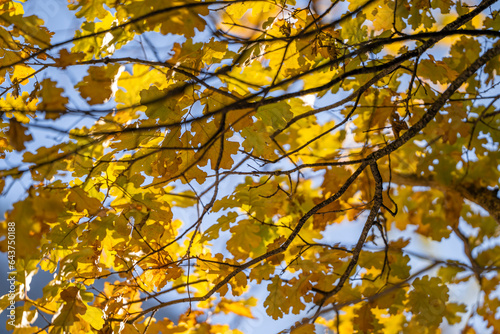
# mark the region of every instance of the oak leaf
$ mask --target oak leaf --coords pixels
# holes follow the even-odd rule
[[[25,142],[31,141],[33,138],[31,134],[25,134],[27,128],[25,127],[15,119],[10,119],[9,122],[10,126],[7,135],[10,144],[15,150],[20,151],[25,149]]]
[[[112,64],[104,67],[100,66],[93,66],[88,69],[88,75],[84,77],[82,81],[75,86],[78,90],[82,98],[83,98],[91,105],[106,103],[111,97],[113,93],[113,89],[112,86],[117,79],[117,75],[119,75],[120,65],[118,64]]]

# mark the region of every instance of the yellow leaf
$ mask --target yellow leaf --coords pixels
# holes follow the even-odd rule
[[[29,83],[29,79],[30,77],[35,71],[34,69],[28,66],[22,65],[17,65],[15,66],[14,67],[14,71],[11,77],[12,82],[16,81],[18,84],[25,85]]]
[[[12,111],[12,115],[19,121],[23,123],[28,123],[29,119],[26,114],[30,115],[37,110],[36,104],[37,102],[36,100],[30,99],[30,94],[25,91],[19,97],[15,97],[11,94],[7,94],[7,95],[4,99],[0,99],[0,109],[7,111]]]
[[[245,303],[241,301],[232,301],[225,298],[222,298],[221,302],[218,303],[216,308],[216,312],[222,311],[224,314],[233,313],[237,315],[249,318],[254,319],[254,317],[248,305],[245,305]],[[253,300],[256,301],[255,297]]]
[[[237,273],[234,278],[229,282],[231,286],[232,290],[232,295],[235,296],[239,296],[246,290],[247,286],[247,277],[245,273],[241,272]]]
[[[96,307],[91,306],[87,306],[86,312],[85,313],[80,315],[81,318],[92,326],[94,329],[99,330],[103,327],[105,322],[103,316],[104,318],[104,312],[100,309]]]
[[[231,239],[227,243],[227,249],[234,255],[236,259],[245,259],[253,254],[252,250],[259,246],[262,238],[258,234],[260,227],[249,220],[242,220],[236,225],[230,228],[232,235]]]
[[[364,333],[368,333],[372,332],[375,328],[374,323],[376,319],[371,311],[371,308],[369,304],[365,303],[360,309],[355,312],[356,314],[355,323],[358,327],[360,331]]]
[[[60,297],[64,302],[54,316],[53,315],[52,324],[57,327],[64,327],[72,325],[75,321],[76,322],[80,321],[78,315],[82,315],[86,313],[87,307],[83,302],[80,295],[80,290],[76,287],[72,286],[64,290],[60,293]]]
[[[101,19],[105,17],[108,12],[104,7],[105,1],[101,0],[76,0],[78,1],[73,1],[67,6],[71,10],[78,10],[78,12],[74,15],[79,18],[84,17],[91,21],[95,20],[96,18]]]
[[[250,274],[249,277],[251,280],[255,280],[259,284],[264,280],[268,280],[273,273],[274,275],[275,269],[276,271],[275,266],[269,264],[269,263],[265,262],[260,264],[253,268],[252,269]]]
[[[273,276],[272,283],[268,285],[267,289],[269,293],[263,305],[266,307],[266,313],[270,316],[275,320],[282,317],[285,310],[288,310],[284,306],[284,302],[287,297],[285,291],[281,285],[281,280],[279,276]]]
[[[182,97],[179,95],[171,96],[167,95],[170,89],[159,90],[157,86],[152,86],[148,89],[140,91],[141,104],[147,106],[146,115],[151,119],[158,119],[162,121],[178,122],[181,120],[184,113],[179,107],[178,100]]]

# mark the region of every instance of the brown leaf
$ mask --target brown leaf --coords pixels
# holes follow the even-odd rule
[[[404,130],[408,130],[408,126],[406,122],[405,121],[400,119],[399,115],[395,112],[393,112],[391,116],[390,122],[392,129],[393,132],[396,139],[400,137],[400,132]]]
[[[111,97],[113,92],[111,87],[120,67],[117,63],[113,65],[109,65],[105,67],[101,66],[93,66],[88,69],[88,75],[84,77],[82,81],[75,86],[78,90],[83,98],[91,105],[106,103]]]
[[[7,132],[7,136],[9,140],[10,144],[15,150],[20,151],[25,149],[24,143],[33,139],[31,134],[26,135],[25,132],[28,129],[25,127],[15,119],[10,119],[9,122],[10,126]]]
[[[79,61],[85,58],[85,54],[82,52],[71,53],[67,50],[62,48],[59,52],[59,58],[53,59],[55,60],[55,64],[63,69],[65,69],[67,66],[75,64]]]

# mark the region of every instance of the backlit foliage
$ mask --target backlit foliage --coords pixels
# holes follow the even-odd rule
[[[264,309],[270,319],[291,319],[280,323],[286,333],[435,333],[450,325],[455,332],[500,331],[499,266],[500,201],[498,195],[500,155],[499,75],[500,63],[500,18],[497,0],[443,0],[253,0],[71,0],[67,6],[79,28],[65,41],[58,30],[51,31],[38,16],[24,13],[24,1],[5,1],[0,3],[0,114],[0,155],[5,159],[0,174],[3,197],[18,198],[2,219],[0,249],[8,252],[8,223],[15,223],[17,284],[15,333],[241,333],[233,318],[255,319],[255,309]],[[44,270],[54,275],[35,299],[29,288]],[[168,317],[166,310],[183,309],[180,319]],[[3,311],[10,303],[7,293],[0,300]],[[266,293],[253,293],[259,284]]]

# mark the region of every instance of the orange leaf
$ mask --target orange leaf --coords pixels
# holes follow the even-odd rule
[[[41,82],[42,89],[38,91],[37,95],[42,101],[37,105],[37,109],[41,111],[46,111],[46,119],[57,119],[66,110],[65,106],[68,102],[68,98],[64,97],[62,94],[64,93],[64,89],[56,87],[56,83],[50,79],[46,79]]]

